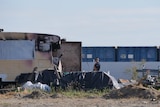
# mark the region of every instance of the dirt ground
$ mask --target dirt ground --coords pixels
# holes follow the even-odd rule
[[[105,95],[100,97],[86,98],[68,98],[58,94],[53,95],[49,95],[45,93],[38,91],[33,91],[33,92],[29,94],[24,92],[22,93],[16,92],[9,92],[5,94],[0,94],[0,107],[160,107],[160,95],[159,91],[155,90],[156,89],[142,87],[138,86],[129,86],[118,90],[114,90],[109,93],[108,93]]]
[[[0,107],[160,107],[160,101],[152,101],[141,99],[122,99],[117,100],[115,99],[108,99],[108,100],[101,98],[88,99],[84,98],[73,98],[75,99],[67,98],[59,98],[51,99],[53,98],[39,99],[23,99],[13,98],[10,98],[6,99],[0,99]]]

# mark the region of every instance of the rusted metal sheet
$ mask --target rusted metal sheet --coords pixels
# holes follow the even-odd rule
[[[66,72],[81,71],[81,42],[62,42],[61,47],[62,48],[58,51],[63,54],[62,59],[62,61],[63,71]]]

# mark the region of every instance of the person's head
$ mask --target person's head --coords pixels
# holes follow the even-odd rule
[[[99,57],[95,58],[95,62],[99,62],[99,58],[97,58]]]
[[[39,67],[34,67],[33,71],[36,71],[38,68]]]

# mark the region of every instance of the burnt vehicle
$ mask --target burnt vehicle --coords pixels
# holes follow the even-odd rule
[[[49,72],[50,73],[53,71],[60,73],[63,71],[65,72],[76,71],[81,71],[81,42],[71,42],[61,41],[61,40],[60,36],[56,35],[39,33],[30,33],[10,32],[0,32],[0,70],[1,86],[13,82],[17,82],[17,77],[20,83],[22,83],[28,80],[28,77],[34,73],[35,74],[35,68],[38,73],[45,71]],[[23,76],[20,81],[19,77],[20,75]],[[35,75],[34,76],[35,79]]]

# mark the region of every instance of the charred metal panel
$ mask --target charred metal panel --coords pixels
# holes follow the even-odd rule
[[[45,39],[50,39],[50,41],[53,41],[51,42],[56,43],[60,41],[60,37],[56,35],[49,34],[35,33],[26,33],[12,32],[0,32],[0,40],[33,40],[37,39],[45,41]]]
[[[35,54],[36,55],[35,59],[36,63],[36,68],[37,66],[39,71],[40,69],[40,71],[45,69],[48,68],[53,68],[52,61],[52,52],[44,52],[36,51]]]
[[[53,53],[49,52],[44,52],[36,51],[35,54],[36,57],[34,58],[38,59],[42,59],[51,60],[51,54]]]
[[[66,72],[77,71],[81,71],[81,42],[62,42],[61,47],[61,49],[60,50],[63,55],[62,58],[62,63],[64,73],[66,70]]]
[[[61,40],[59,36],[57,35],[46,34],[36,33],[26,33],[10,32],[0,32],[0,40],[35,40],[36,44],[35,42],[35,46],[36,50],[45,52],[49,52],[49,51],[58,49],[60,48],[60,44]]]
[[[32,72],[33,68],[35,65],[35,61],[33,60],[0,60],[0,74],[4,74],[6,75],[6,79],[5,77],[4,81],[14,81],[16,77],[17,76],[21,73]]]

